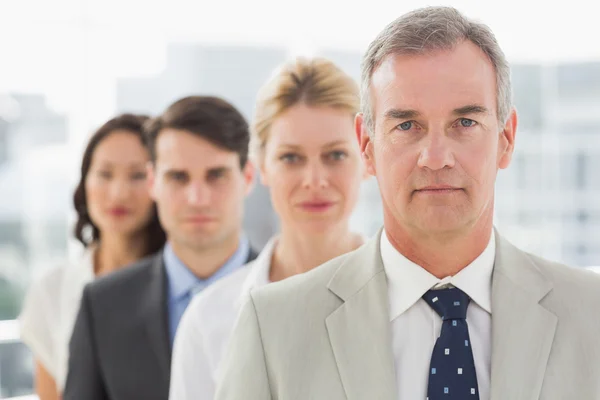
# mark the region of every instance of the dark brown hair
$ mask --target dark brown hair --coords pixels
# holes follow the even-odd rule
[[[156,162],[156,141],[161,131],[168,128],[186,131],[207,140],[217,146],[224,149],[239,154],[240,166],[244,167],[247,161],[250,136],[248,123],[244,117],[233,105],[222,99],[210,96],[190,96],[179,100],[174,103],[160,116],[146,124],[146,138],[152,161]]]
[[[73,201],[74,207],[77,214],[77,221],[74,230],[75,237],[86,247],[100,239],[100,231],[90,218],[88,210],[85,183],[91,164],[92,159],[94,152],[101,141],[117,130],[122,130],[132,134],[139,138],[141,143],[145,144],[143,129],[143,125],[149,120],[149,116],[130,114],[121,114],[105,123],[93,134],[88,143],[84,152],[81,167],[81,173],[79,182],[74,192]],[[145,256],[155,253],[163,247],[166,240],[166,236],[159,222],[157,212],[156,205],[153,205],[152,217],[145,228],[146,238],[146,249],[143,256]],[[86,229],[91,229],[91,237],[86,237],[85,233]]]

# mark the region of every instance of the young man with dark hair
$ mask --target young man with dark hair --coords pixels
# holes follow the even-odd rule
[[[169,388],[171,348],[178,323],[192,296],[220,278],[238,269],[256,256],[242,230],[243,203],[253,181],[253,167],[248,161],[249,130],[246,119],[231,105],[220,98],[193,96],[179,100],[146,126],[147,144],[151,154],[151,162],[148,168],[148,185],[157,206],[160,221],[167,234],[167,243],[162,252],[121,271],[99,279],[86,287],[70,345],[69,371],[63,400],[91,400],[168,399]]]

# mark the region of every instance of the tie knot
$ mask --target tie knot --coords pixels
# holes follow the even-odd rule
[[[466,319],[467,308],[470,300],[469,296],[459,289],[454,287],[452,288],[448,288],[436,290],[430,290],[423,295],[423,298],[429,305],[443,320],[454,319]]]

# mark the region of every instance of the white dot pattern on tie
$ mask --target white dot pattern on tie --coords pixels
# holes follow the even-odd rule
[[[427,400],[450,399],[460,399],[479,400],[476,372],[470,343],[466,317],[466,313],[470,300],[467,294],[454,287],[429,291],[422,297],[442,319],[442,331],[436,342],[432,354],[427,396]]]

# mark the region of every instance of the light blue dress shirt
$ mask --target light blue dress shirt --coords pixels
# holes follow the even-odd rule
[[[174,252],[170,243],[167,243],[164,249],[163,256],[168,282],[167,292],[168,300],[168,314],[170,342],[172,347],[177,328],[181,318],[189,303],[193,296],[221,278],[235,271],[246,264],[248,258],[250,253],[250,245],[247,237],[242,237],[239,245],[235,253],[210,277],[206,279],[200,279],[194,275],[190,269],[180,260]]]

